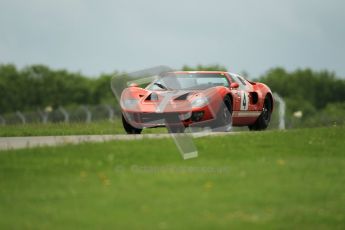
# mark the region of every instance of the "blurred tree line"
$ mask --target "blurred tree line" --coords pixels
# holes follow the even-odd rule
[[[299,110],[304,115],[300,118],[294,118],[294,116],[290,116],[290,123],[295,123],[294,126],[302,124],[306,126],[311,126],[334,123],[345,123],[345,80],[337,77],[333,72],[325,71],[314,71],[310,69],[299,69],[288,73],[284,68],[275,68],[270,70],[265,74],[256,80],[263,82],[271,88],[272,92],[276,92],[286,100],[287,114],[292,115]]]
[[[287,99],[290,109],[294,110],[298,110],[302,108],[307,112],[315,112],[316,110],[323,109],[329,103],[345,102],[345,80],[336,78],[335,74],[327,71],[316,72],[309,69],[297,70],[290,73],[281,68],[276,68],[269,71],[258,80],[267,84],[274,92],[278,92],[281,96]]]
[[[61,106],[86,105],[91,105],[105,103],[113,104],[116,103],[112,94],[110,87],[110,80],[112,76],[120,73],[104,74],[97,78],[89,78],[78,73],[72,73],[65,70],[53,70],[43,65],[35,65],[26,67],[22,69],[18,69],[12,64],[6,65],[0,65],[0,113],[6,113],[18,110],[35,110],[38,108],[44,108],[50,106],[54,108]],[[123,80],[122,84],[126,83]]]
[[[9,113],[18,110],[33,110],[50,106],[54,108],[61,106],[95,105],[105,103],[113,105],[117,103],[110,89],[110,81],[113,76],[117,76],[116,85],[119,89],[124,87],[129,78],[123,73],[102,74],[97,78],[90,78],[78,73],[72,73],[65,70],[53,70],[46,66],[42,65],[32,65],[18,70],[15,65],[10,64],[0,65],[0,114]],[[303,116],[302,120],[309,121],[315,120],[319,121],[323,117],[335,116],[343,120],[345,116],[345,80],[336,77],[334,73],[326,71],[314,71],[310,69],[300,69],[295,71],[289,72],[281,68],[274,68],[255,80],[266,83],[274,92],[276,92],[286,100],[288,114],[292,114],[297,111],[303,111]],[[225,67],[217,65],[199,65],[194,67],[186,66],[181,67],[184,70],[219,70],[226,71]]]

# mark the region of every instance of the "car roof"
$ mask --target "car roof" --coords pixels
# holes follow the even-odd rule
[[[185,73],[190,74],[194,73],[205,74],[228,74],[228,72],[224,71],[172,71],[174,72],[169,72],[167,73],[182,74],[187,74]]]

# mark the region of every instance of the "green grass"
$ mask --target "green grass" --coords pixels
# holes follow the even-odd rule
[[[21,136],[41,136],[64,135],[80,135],[103,134],[125,134],[122,124],[120,120],[116,120],[113,122],[105,121],[101,121],[89,123],[50,123],[44,124],[40,123],[36,123],[12,125],[0,126],[0,137]],[[154,129],[145,129],[142,133],[149,133],[166,132],[166,128],[158,128]]]
[[[0,152],[0,229],[249,229],[345,229],[345,127],[340,127],[301,130],[246,133],[221,137],[207,137],[195,140],[199,153],[199,158],[183,161],[171,139],[155,140],[121,141],[75,145],[52,148],[41,148]]]

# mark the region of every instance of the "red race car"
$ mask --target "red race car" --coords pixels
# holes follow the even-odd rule
[[[209,127],[217,131],[229,131],[232,126],[248,126],[250,130],[263,130],[268,127],[273,109],[273,98],[269,87],[262,83],[249,81],[237,74],[219,71],[182,71],[178,72],[170,72],[162,74],[143,89],[134,84],[123,90],[120,101],[122,112],[122,120],[125,131],[129,134],[140,134],[143,128],[148,128],[166,126],[170,132],[184,132],[185,127]]]

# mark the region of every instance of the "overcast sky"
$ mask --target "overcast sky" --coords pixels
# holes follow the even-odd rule
[[[310,67],[317,70],[324,69],[335,71],[338,75],[345,76],[345,1],[341,0],[318,1],[314,0],[214,0],[210,1],[198,0],[142,0],[138,1],[124,0],[99,1],[95,0],[0,0],[0,63],[13,63],[20,67],[27,65],[41,63],[54,68],[65,68],[72,71],[79,71],[92,77],[104,72],[111,72],[115,70],[130,72],[159,65],[166,65],[176,69],[185,64],[191,65],[202,64],[218,64],[223,65],[233,72],[247,71],[251,77],[256,77],[272,67],[281,66],[291,70],[301,67]]]

